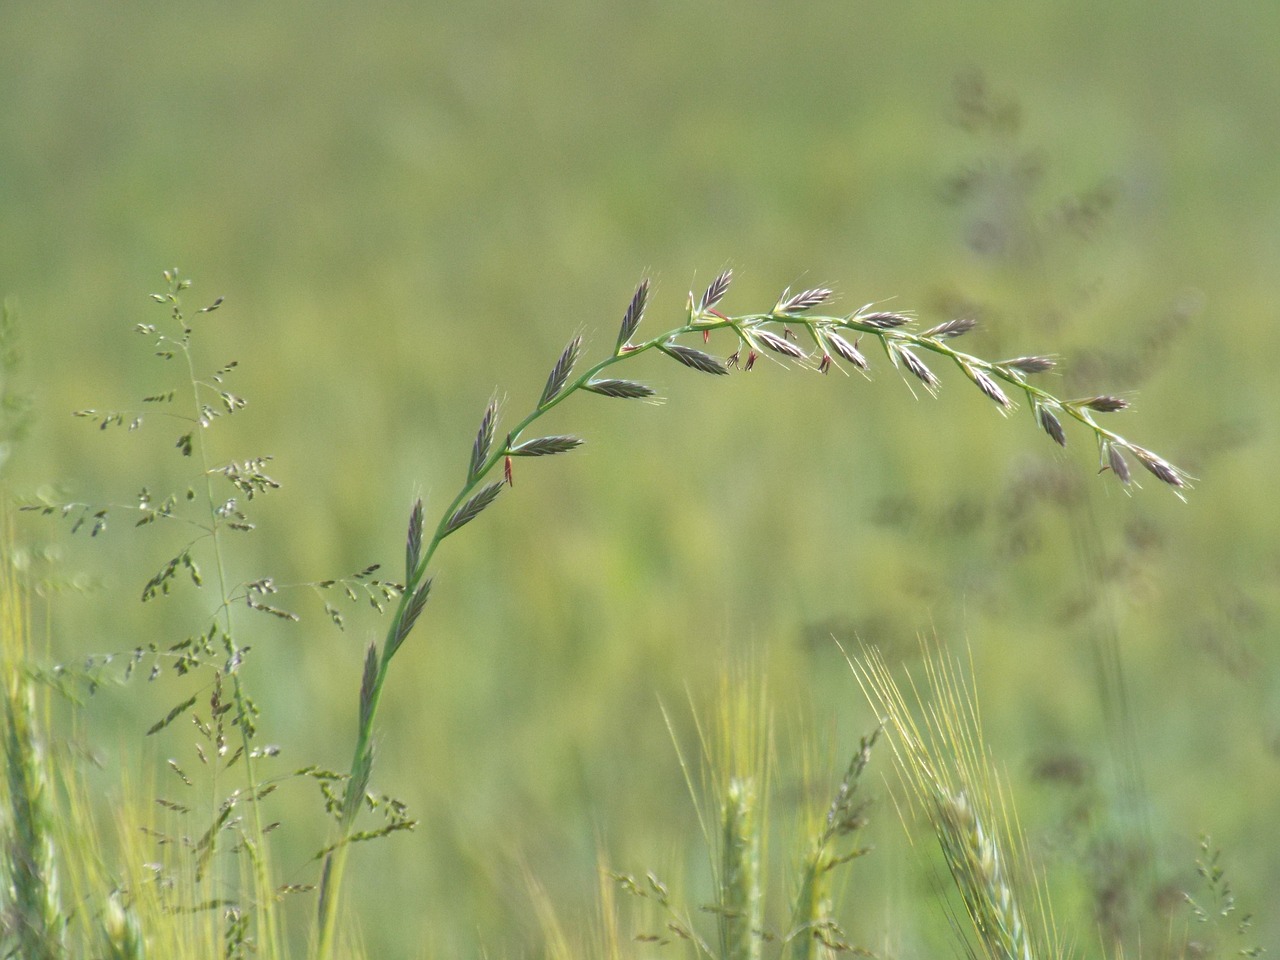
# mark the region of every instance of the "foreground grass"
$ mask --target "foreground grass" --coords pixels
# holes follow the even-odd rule
[[[435,558],[444,541],[482,515],[515,482],[516,462],[573,452],[584,440],[570,434],[529,435],[542,417],[576,394],[648,401],[657,391],[643,382],[614,376],[614,367],[648,353],[660,354],[695,372],[723,378],[735,367],[748,372],[766,357],[825,374],[846,366],[862,373],[872,366],[862,342],[876,344],[909,384],[935,394],[943,383],[925,357],[948,362],[1003,414],[1024,403],[1036,426],[1061,447],[1068,443],[1064,421],[1082,424],[1097,446],[1100,467],[1129,488],[1134,463],[1181,496],[1190,484],[1183,470],[1099,422],[1128,404],[1114,395],[1061,398],[1032,382],[1055,362],[1039,354],[993,362],[953,347],[975,324],[959,317],[917,331],[912,315],[865,306],[844,315],[818,313],[834,296],[826,287],[782,294],[768,311],[733,315],[721,311],[733,274],[722,272],[699,297],[690,293],[681,323],[655,336],[640,336],[649,300],[649,281],[640,283],[624,313],[611,353],[577,373],[583,340],[577,336],[562,350],[533,409],[504,431],[496,399],[485,408],[467,460],[463,483],[431,529],[421,500],[410,509],[402,579],[381,580],[373,564],[352,577],[308,585],[321,593],[340,586],[351,600],[363,595],[390,614],[383,642],[368,644],[358,687],[356,728],[350,770],[336,773],[309,765],[282,778],[262,774],[276,752],[261,743],[256,707],[240,670],[251,651],[233,607],[289,621],[297,617],[277,599],[280,589],[269,576],[237,584],[229,571],[230,538],[253,530],[247,503],[280,487],[265,471],[268,457],[216,461],[205,439],[209,427],[244,408],[246,401],[226,387],[234,362],[203,373],[194,348],[196,330],[222,299],[191,315],[182,302],[190,283],[172,270],[167,291],[154,297],[166,309],[166,321],[138,325],[163,362],[176,361],[186,382],[143,398],[139,410],[78,410],[101,428],[138,427],[153,408],[178,425],[177,452],[195,470],[185,494],[144,491],[133,505],[43,502],[30,507],[97,536],[121,513],[138,525],[189,528],[193,536],[144,584],[145,603],[187,584],[201,590],[207,567],[217,600],[212,618],[195,636],[166,647],[152,641],[127,655],[125,678],[144,660],[152,670],[199,678],[193,695],[173,705],[149,730],[152,734],[188,717],[206,746],[194,745],[209,797],[193,834],[135,822],[126,831],[172,840],[183,855],[156,868],[160,881],[130,873],[110,887],[95,934],[141,945],[146,922],[130,919],[142,910],[196,921],[224,955],[286,956],[281,904],[286,897],[315,890],[317,907],[307,951],[323,959],[348,954],[351,939],[342,933],[347,861],[354,847],[415,826],[401,803],[372,790],[379,708],[395,659],[414,631],[431,596]],[[731,689],[713,733],[701,735],[701,753],[711,758],[702,813],[704,840],[713,853],[715,931],[701,934],[688,912],[676,912],[661,880],[618,876],[627,890],[672,912],[666,928],[704,957],[753,960],[772,942],[798,960],[853,950],[834,914],[831,874],[864,851],[847,845],[864,821],[855,792],[875,738],[864,739],[825,813],[802,816],[793,894],[785,911],[765,914],[764,825],[770,792],[771,742],[760,704]],[[30,948],[55,952],[68,929],[56,891],[56,864],[48,824],[77,822],[79,806],[52,813],[25,696],[16,686],[9,708],[12,828],[16,842],[11,883]],[[949,783],[932,773],[935,822],[943,826],[950,867],[990,954],[1028,960],[1055,948],[1034,949],[990,832],[991,810],[979,802],[991,784]],[[314,882],[281,884],[273,861],[268,800],[285,778],[318,783],[331,826],[329,839],[315,856]],[[713,337],[729,337],[728,356],[709,352]],[[81,671],[89,684],[110,657]],[[160,798],[164,810],[186,815],[185,805]],[[190,787],[189,775],[172,760],[174,774]],[[325,610],[340,625],[341,611],[326,600]],[[177,938],[193,944],[200,939],[189,930]]]

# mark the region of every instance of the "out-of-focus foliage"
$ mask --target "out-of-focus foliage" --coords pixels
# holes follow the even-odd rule
[[[440,553],[435,593],[387,688],[374,787],[408,801],[421,827],[351,857],[350,890],[372,956],[490,948],[497,956],[536,935],[526,875],[567,915],[594,896],[597,851],[617,870],[672,869],[697,831],[658,704],[710,687],[723,660],[749,654],[763,660],[785,716],[806,712],[845,758],[872,720],[832,639],[879,643],[890,661],[914,657],[918,631],[971,642],[987,731],[1010,770],[1030,833],[1103,924],[1121,924],[1194,870],[1197,835],[1209,831],[1232,862],[1239,896],[1280,888],[1271,836],[1280,789],[1277,617],[1276,380],[1268,354],[1280,289],[1278,7],[1240,0],[1219,4],[629,3],[481,3],[8,5],[0,13],[0,286],[17,317],[35,420],[2,466],[11,491],[61,483],[73,497],[130,501],[153,476],[178,483],[187,467],[153,419],[138,433],[97,431],[69,411],[123,406],[165,384],[132,326],[152,319],[144,294],[172,264],[225,304],[200,332],[209,368],[238,359],[236,391],[251,404],[221,436],[228,456],[270,455],[282,489],[258,510],[259,530],[231,560],[235,580],[309,581],[400,559],[405,513],[418,494],[438,514],[463,480],[476,423],[493,390],[529,407],[568,337],[585,334],[584,357],[606,353],[639,276],[656,278],[646,322],[676,327],[686,293],[733,265],[732,310],[768,309],[784,287],[834,286],[849,311],[874,298],[933,322],[975,315],[974,350],[988,357],[1059,353],[1065,395],[1133,391],[1123,430],[1200,478],[1185,506],[1154,482],[1126,497],[1079,437],[1064,457],[1018,410],[1010,424],[955,375],[917,402],[882,363],[872,382],[762,365],[728,378],[699,377],[658,357],[642,372],[670,401],[660,407],[577,398],[547,419],[589,442],[574,457],[519,461],[515,488]],[[341,767],[350,755],[364,645],[382,622],[353,616],[339,634],[318,607],[297,624],[257,620],[247,680],[290,764]],[[70,660],[182,635],[209,611],[182,595],[143,607],[133,601],[165,553],[145,529],[67,545],[52,525],[22,524],[33,555],[60,554],[40,575],[99,586],[52,601],[50,659]],[[885,902],[913,894],[890,856],[859,861],[857,943],[885,942]],[[100,692],[88,706],[103,749],[137,742],[154,717],[144,689]],[[310,881],[308,814],[299,811],[280,831],[283,867]],[[1280,914],[1259,911],[1258,940],[1280,940]],[[103,788],[139,755],[135,748],[105,765]],[[898,839],[886,808],[878,844]]]

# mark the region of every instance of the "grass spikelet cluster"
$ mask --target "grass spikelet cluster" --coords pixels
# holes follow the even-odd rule
[[[833,878],[838,867],[870,852],[868,847],[847,848],[847,839],[856,836],[866,822],[867,802],[858,790],[861,778],[870,760],[872,748],[881,733],[878,727],[873,734],[862,739],[828,808],[817,817],[807,816],[802,831],[805,847],[798,873],[798,880],[790,926],[785,939],[788,945],[787,956],[790,960],[831,960],[838,954],[852,950],[835,917],[833,895]]]
[[[713,900],[696,910],[711,917],[716,929],[705,936],[658,875],[650,870],[642,880],[625,872],[609,874],[624,892],[656,906],[667,919],[663,931],[641,933],[636,940],[665,944],[677,940],[688,942],[699,956],[714,960],[761,960],[764,956],[794,960],[829,960],[840,955],[864,955],[868,952],[852,944],[836,918],[832,885],[839,868],[870,852],[849,842],[865,826],[867,802],[858,787],[879,733],[863,738],[837,787],[829,793],[823,789],[816,804],[806,798],[796,810],[799,829],[791,836],[784,883],[770,869],[770,835],[778,824],[771,813],[781,788],[778,784],[766,683],[760,679],[730,672],[722,675],[720,690],[710,721],[693,712],[702,763],[689,760],[680,747],[670,715],[666,718],[710,857]],[[799,781],[807,798],[815,782],[815,773],[806,766]],[[784,807],[790,809],[795,797],[789,792]]]

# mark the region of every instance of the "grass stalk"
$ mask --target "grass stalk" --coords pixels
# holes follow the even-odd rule
[[[867,698],[883,714],[898,767],[907,795],[908,807],[918,810],[933,830],[968,921],[968,931],[953,917],[953,924],[969,955],[995,960],[1029,960],[1070,955],[1057,935],[1046,891],[1027,855],[1024,835],[983,740],[977,699],[961,667],[941,651],[925,650],[926,692],[909,679],[905,693],[880,654],[872,649],[851,664]]]
[[[657,336],[633,342],[649,297],[649,281],[642,281],[626,309],[613,352],[574,376],[582,345],[580,336],[570,341],[554,365],[538,402],[499,440],[497,401],[489,401],[473,444],[464,482],[442,513],[426,544],[421,501],[412,508],[406,546],[405,587],[380,647],[370,647],[361,683],[357,729],[336,838],[324,860],[317,924],[317,955],[323,960],[331,956],[339,893],[354,825],[372,773],[375,721],[392,659],[408,637],[424,607],[433,581],[426,574],[444,540],[475,518],[512,483],[514,459],[569,452],[583,441],[571,436],[523,437],[540,419],[576,393],[591,393],[623,399],[647,399],[657,395],[646,383],[602,376],[614,366],[656,351],[702,374],[727,375],[732,367],[750,370],[762,355],[773,354],[824,373],[845,363],[865,372],[870,363],[859,347],[863,337],[879,342],[890,363],[935,395],[941,382],[919,355],[927,352],[952,363],[1005,414],[1016,406],[1009,393],[1024,397],[1039,426],[1059,445],[1066,446],[1062,415],[1080,422],[1094,435],[1103,469],[1111,470],[1126,486],[1133,482],[1126,457],[1133,458],[1180,496],[1190,483],[1187,475],[1167,460],[1098,423],[1095,415],[1125,409],[1127,402],[1111,395],[1064,400],[1033,384],[1029,378],[1055,366],[1052,358],[1028,356],[993,362],[954,349],[949,343],[975,326],[969,319],[952,320],[918,333],[909,328],[914,319],[906,314],[874,310],[871,303],[847,315],[820,315],[812,310],[831,301],[833,291],[823,288],[783,294],[769,312],[728,316],[717,309],[733,278],[727,269],[716,278],[699,299],[689,294],[684,323]],[[700,337],[705,345],[715,333],[730,333],[737,347],[725,360],[682,342],[682,338]],[[488,479],[502,463],[502,480]]]
[[[721,960],[759,960],[762,946],[763,908],[760,812],[756,781],[751,777],[734,777],[729,781],[722,804],[721,840],[717,911]]]
[[[36,726],[35,695],[21,659],[29,632],[27,596],[13,573],[8,548],[12,542],[6,520],[0,535],[0,653],[4,727],[2,744],[5,771],[0,818],[0,891],[4,895],[0,905],[0,944],[8,954],[40,960],[65,956],[65,920],[60,900],[54,831],[53,790],[48,770],[49,758]]]
[[[866,803],[858,793],[858,786],[880,732],[878,728],[872,735],[863,738],[825,815],[817,825],[809,827],[807,848],[800,865],[799,878],[791,919],[791,927],[786,937],[788,960],[833,960],[837,955],[852,950],[835,920],[832,887],[836,868],[869,852],[865,846],[842,852],[838,847],[839,840],[855,835],[865,824]]]
[[[213,487],[216,470],[211,463],[205,429],[212,423],[203,391],[211,390],[224,398],[231,396],[205,380],[198,374],[191,346],[192,327],[184,317],[181,294],[191,286],[190,279],[179,277],[177,270],[165,270],[163,276],[169,286],[168,294],[155,296],[171,306],[171,317],[181,332],[180,337],[162,334],[157,341],[158,346],[182,356],[191,392],[191,412],[187,420],[193,429],[186,437],[185,452],[196,454],[204,484],[204,505],[208,513],[208,524],[202,526],[210,543],[220,599],[219,613],[225,659],[221,672],[230,682],[232,702],[236,712],[234,725],[240,737],[239,762],[243,764],[244,787],[239,796],[248,802],[251,830],[240,832],[240,841],[252,866],[253,907],[260,946],[270,955],[279,954],[280,933],[276,921],[276,912],[269,901],[273,890],[268,845],[257,842],[264,834],[265,823],[260,810],[260,788],[255,769],[255,752],[252,745],[253,723],[239,670],[244,655],[235,637],[231,614],[231,585],[227,574],[222,539],[224,523],[220,515],[221,503]],[[211,765],[211,787],[215,805],[219,803],[217,787],[220,763]],[[210,858],[217,845],[216,830],[210,837]],[[220,299],[202,312],[214,310],[221,303]]]

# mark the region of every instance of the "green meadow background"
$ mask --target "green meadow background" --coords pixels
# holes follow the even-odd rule
[[[369,956],[515,956],[538,948],[532,877],[572,927],[595,909],[597,866],[662,873],[694,904],[706,898],[706,858],[661,705],[691,750],[691,707],[710,705],[723,670],[746,663],[767,674],[783,759],[814,735],[833,783],[874,720],[836,644],[877,643],[893,661],[913,662],[921,634],[972,657],[988,738],[1011,779],[1026,829],[1063,888],[1060,921],[1094,944],[1108,877],[1134,912],[1193,879],[1197,836],[1211,832],[1259,943],[1280,945],[1280,717],[1277,325],[1280,283],[1280,8],[1273,3],[807,2],[157,3],[7,3],[0,7],[0,290],[19,322],[24,362],[15,387],[34,396],[34,420],[2,467],[9,493],[123,502],[185,483],[171,428],[153,416],[139,432],[99,431],[71,410],[124,408],[175,382],[132,327],[164,317],[148,297],[172,265],[195,280],[188,306],[226,296],[220,311],[198,320],[197,346],[208,368],[238,359],[231,387],[251,404],[209,435],[222,458],[271,455],[280,492],[254,504],[258,531],[236,542],[234,580],[317,581],[379,562],[396,578],[410,502],[423,495],[432,525],[462,482],[479,415],[496,389],[511,423],[530,408],[564,342],[582,332],[589,357],[604,356],[638,279],[656,282],[644,330],[679,326],[686,294],[732,266],[731,310],[767,309],[784,287],[834,286],[845,312],[879,299],[931,323],[966,314],[983,321],[964,347],[989,358],[1051,351],[1063,361],[1049,385],[1062,396],[1118,391],[1135,401],[1119,429],[1199,478],[1185,505],[1151,477],[1130,497],[1098,464],[1085,432],[1061,454],[1022,408],[1009,418],[941,364],[942,395],[916,399],[879,355],[870,382],[775,365],[714,379],[647,355],[629,373],[661,389],[662,406],[580,397],[556,410],[549,428],[588,439],[572,456],[518,463],[514,489],[438,554],[436,592],[388,683],[373,786],[408,802],[419,828],[354,852],[348,886]],[[178,535],[119,522],[95,540],[28,516],[18,530],[42,577],[63,584],[39,610],[50,662],[177,640],[198,627],[215,600],[189,590],[144,606],[135,599]],[[265,740],[283,747],[279,770],[348,764],[363,648],[383,622],[355,611],[339,633],[307,592],[283,599],[301,623],[237,612]],[[891,955],[925,955],[944,921],[887,797],[888,751],[874,759],[873,854],[851,868],[845,926],[853,940]],[[105,797],[162,773],[165,757],[193,759],[190,727],[141,736],[185,691],[170,679],[104,687],[77,716],[78,731],[103,760],[92,781]],[[315,788],[294,783],[276,795],[282,879],[310,883],[323,830]]]

